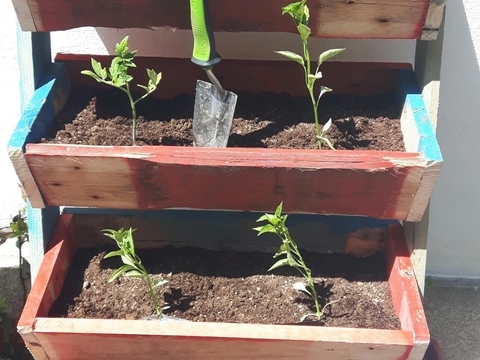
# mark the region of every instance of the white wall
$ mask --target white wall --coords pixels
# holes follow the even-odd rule
[[[101,55],[114,54],[115,44],[119,42],[124,36],[129,35],[129,48],[138,50],[138,56],[154,56],[188,58],[192,56],[193,40],[191,30],[178,30],[174,31],[167,29],[150,30],[132,29],[81,28],[65,31],[51,33],[52,45],[52,53],[67,53]],[[284,60],[284,58],[274,53],[274,50],[292,50],[301,53],[301,44],[297,34],[273,33],[216,33],[217,50],[224,59],[232,59]],[[318,54],[322,51],[331,48],[346,47],[346,51],[335,58],[337,61],[398,62],[414,63],[415,40],[384,41],[380,40],[350,40],[328,39],[309,39],[312,54]]]
[[[18,180],[8,157],[6,150],[6,146],[10,136],[20,116],[20,103],[18,55],[16,37],[16,19],[13,7],[10,1],[0,1],[0,32],[2,36],[0,42],[1,46],[0,57],[0,79],[2,79],[0,102],[1,116],[0,127],[0,227],[8,225],[12,217],[22,208],[23,204]]]
[[[480,176],[479,142],[480,136],[480,73],[479,69],[480,49],[480,7],[477,0],[448,0],[442,65],[439,118],[437,133],[445,162],[431,202],[427,272],[431,275],[471,277],[480,277],[480,238],[476,224],[480,217],[480,198],[477,186]],[[189,31],[153,30],[128,30],[84,28],[52,34],[52,52],[98,54],[113,53],[115,43],[128,34],[131,48],[138,49],[141,56],[160,56],[190,58],[191,54],[192,39]],[[0,144],[3,150],[9,135],[19,116],[18,67],[16,63],[15,16],[10,1],[1,1],[0,6],[0,30],[3,35],[0,72],[6,90],[0,100],[8,105],[0,122]],[[347,51],[336,59],[342,61],[414,62],[415,41],[401,41],[316,39],[311,41],[312,51],[317,53],[326,48],[346,47]],[[229,34],[221,33],[216,35],[218,51],[225,58],[252,59],[279,59],[272,50],[289,50],[300,51],[297,37],[292,34]],[[21,207],[20,193],[17,188],[17,180],[5,155],[1,149],[0,164],[2,171],[2,190],[0,200],[0,220],[6,220]]]
[[[444,164],[434,191],[431,204],[427,257],[427,273],[442,276],[455,276],[480,278],[480,233],[478,227],[480,223],[480,20],[480,4],[478,0],[448,0],[445,21],[444,47],[442,60],[439,113],[437,129],[437,136],[444,159]]]

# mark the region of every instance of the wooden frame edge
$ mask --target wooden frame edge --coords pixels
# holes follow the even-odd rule
[[[393,224],[388,226],[385,249],[387,261],[388,273],[390,274],[389,281],[394,307],[399,317],[402,324],[402,328],[412,331],[414,340],[413,348],[407,359],[412,360],[420,359],[424,354],[430,341],[430,335],[418,287],[402,227],[400,224]],[[393,271],[396,267],[397,271]]]

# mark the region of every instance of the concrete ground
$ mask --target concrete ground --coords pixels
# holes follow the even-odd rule
[[[424,307],[426,314],[427,320],[432,338],[438,341],[442,349],[445,360],[480,360],[480,280],[447,279],[436,278],[432,279],[427,279],[427,285],[425,289]]]

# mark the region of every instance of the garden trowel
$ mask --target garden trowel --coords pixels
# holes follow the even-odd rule
[[[191,18],[192,29],[194,38],[194,44],[192,62],[205,70],[207,76],[212,83],[206,82],[201,80],[197,80],[194,110],[193,124],[194,146],[201,147],[226,147],[228,141],[237,99],[237,95],[229,91],[224,90],[220,83],[212,71],[213,66],[219,63],[221,59],[220,55],[216,52],[214,35],[210,23],[208,4],[208,0],[190,0]]]

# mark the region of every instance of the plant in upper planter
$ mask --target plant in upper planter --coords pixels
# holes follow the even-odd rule
[[[159,286],[163,285],[168,282],[162,278],[153,282],[145,267],[143,265],[140,258],[136,255],[133,237],[133,229],[131,228],[126,231],[122,227],[120,230],[116,231],[109,229],[102,230],[105,235],[115,240],[120,250],[110,252],[103,257],[108,258],[116,256],[120,256],[124,264],[111,275],[109,282],[113,281],[123,274],[125,277],[132,278],[141,278],[146,284],[155,307],[156,315],[161,315],[164,309],[168,308],[168,306],[161,308],[159,307],[157,298],[154,289]]]
[[[325,133],[331,125],[331,118],[324,126],[322,131],[320,127],[318,115],[318,108],[321,97],[326,93],[332,91],[332,89],[322,85],[318,97],[315,99],[314,87],[316,80],[321,79],[323,75],[319,70],[323,62],[344,51],[346,48],[331,49],[324,52],[319,56],[317,66],[315,72],[311,73],[311,60],[308,45],[308,39],[312,30],[308,27],[309,17],[309,9],[306,4],[307,0],[292,3],[282,8],[282,15],[289,14],[293,19],[303,44],[304,57],[291,51],[274,51],[298,63],[303,67],[305,76],[305,82],[312,104],[316,128],[318,144],[319,148],[322,149],[322,142],[325,142],[331,150],[335,150],[329,139],[325,135]]]
[[[310,313],[305,315],[300,319],[303,321],[310,316],[316,316],[319,321],[322,318],[325,308],[339,300],[330,301],[322,307],[320,307],[314,281],[311,274],[311,270],[306,265],[296,244],[289,234],[289,231],[285,224],[288,215],[282,215],[283,202],[278,205],[274,214],[263,214],[256,222],[265,221],[269,222],[262,226],[255,228],[259,235],[266,233],[276,233],[282,240],[282,244],[274,257],[286,256],[277,261],[268,271],[284,266],[288,265],[297,269],[303,276],[307,282],[305,285],[303,282],[298,282],[292,285],[295,289],[306,293],[314,300],[316,313]]]
[[[116,52],[118,56],[113,59],[109,68],[103,68],[99,62],[92,58],[91,64],[94,71],[88,70],[81,71],[82,74],[90,76],[100,83],[104,83],[119,89],[126,93],[128,97],[131,106],[133,123],[132,138],[133,144],[135,144],[136,138],[136,126],[137,119],[136,104],[156,90],[157,86],[161,80],[162,74],[150,69],[146,70],[149,80],[147,86],[137,84],[137,86],[145,90],[145,94],[136,100],[133,99],[129,83],[133,80],[132,76],[128,74],[128,67],[136,67],[133,60],[136,55],[137,51],[128,52],[128,35],[120,43],[116,44]]]

